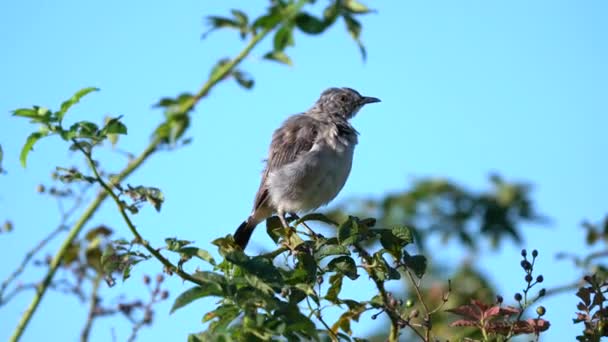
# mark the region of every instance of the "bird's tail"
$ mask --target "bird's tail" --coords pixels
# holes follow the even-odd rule
[[[244,250],[249,241],[254,230],[258,223],[251,217],[250,217],[242,223],[237,229],[234,234],[234,239],[236,244],[238,245]]]

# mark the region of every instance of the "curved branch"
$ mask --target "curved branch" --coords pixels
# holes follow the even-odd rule
[[[54,276],[64,256],[67,252],[71,244],[88,221],[98,209],[109,195],[105,190],[98,194],[71,229],[51,262],[49,269],[42,282],[37,288],[37,292],[32,301],[22,316],[9,341],[13,342],[18,340],[22,335],[38,306]],[[258,43],[274,30],[279,23],[276,24],[261,31],[253,37],[241,52],[233,59],[222,67],[218,72],[214,73],[193,97],[182,105],[181,109],[184,113],[192,110],[203,97],[207,95],[212,88],[228,75],[240,63],[244,60]],[[158,147],[162,141],[159,137],[155,137],[140,155],[128,164],[127,167],[115,178],[118,182],[122,181],[139,168]],[[292,15],[294,15],[309,1],[305,0],[299,0],[293,7]]]

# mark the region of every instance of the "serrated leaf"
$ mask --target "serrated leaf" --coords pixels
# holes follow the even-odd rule
[[[63,118],[67,112],[71,107],[79,102],[81,98],[92,92],[100,90],[95,87],[88,87],[82,89],[78,91],[69,99],[65,101],[61,104],[60,110],[56,113],[58,121],[61,122]]]
[[[47,135],[40,132],[35,132],[31,134],[30,134],[27,139],[23,147],[22,148],[20,155],[20,161],[23,168],[26,168],[26,164],[28,155],[37,141],[46,136]]]
[[[347,256],[342,256],[332,259],[328,265],[328,269],[331,271],[338,272],[345,275],[351,279],[354,280],[358,278],[357,270],[356,269],[356,265],[354,261],[351,257]]]
[[[274,61],[291,66],[293,65],[291,60],[287,54],[286,54],[282,51],[274,51],[266,53],[263,57],[265,59]]]
[[[222,296],[223,294],[221,287],[219,284],[209,282],[204,284],[200,286],[196,286],[187,290],[179,295],[176,299],[170,311],[172,313],[181,308],[200,298],[211,296]]]

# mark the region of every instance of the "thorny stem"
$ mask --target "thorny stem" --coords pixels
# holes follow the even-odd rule
[[[97,210],[109,195],[107,191],[101,191],[90,204],[79,219],[70,230],[66,238],[55,255],[43,280],[37,288],[37,291],[32,301],[22,316],[9,341],[12,342],[19,340],[37,308],[56,272],[63,258],[74,240],[78,235],[84,226]],[[279,23],[265,29],[256,34],[252,38],[242,51],[233,59],[224,65],[208,79],[208,80],[190,100],[183,103],[180,109],[182,113],[186,113],[194,108],[199,101],[208,94],[211,89],[223,79],[227,77],[230,73],[244,58],[248,56],[255,46],[273,30]],[[162,142],[162,138],[156,135],[150,143],[139,156],[131,161],[123,171],[118,174],[115,181],[119,182],[125,179],[143,164]],[[295,15],[307,2],[307,0],[300,0],[293,7],[292,15]]]

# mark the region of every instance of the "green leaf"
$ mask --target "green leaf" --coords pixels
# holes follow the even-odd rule
[[[248,18],[246,14],[242,11],[236,9],[232,9],[231,12],[236,20],[239,26],[240,34],[241,38],[245,38],[247,34],[249,31],[248,22]]]
[[[246,89],[251,89],[254,85],[254,81],[249,74],[246,73],[240,70],[236,70],[232,72],[232,75],[240,86]]]
[[[26,166],[27,157],[29,153],[33,148],[34,144],[39,140],[47,135],[40,132],[35,132],[31,134],[30,134],[27,139],[23,147],[22,148],[20,155],[20,161],[23,168],[27,167]]]
[[[98,139],[98,127],[95,123],[86,121],[81,121],[73,124],[68,131],[64,131],[60,134],[62,138],[67,141],[77,138]]]
[[[396,280],[400,279],[401,275],[395,268],[391,267],[388,263],[383,257],[381,251],[374,253],[373,258],[373,263],[371,266],[375,275],[379,280],[384,281],[393,279]]]
[[[166,238],[165,241],[167,245],[167,249],[171,251],[178,251],[183,247],[185,246],[193,243],[193,241],[184,240],[180,240],[175,238]]]
[[[127,190],[123,192],[129,196],[135,201],[146,201],[153,205],[156,211],[160,211],[164,200],[164,196],[161,190],[157,188],[153,187],[139,186],[133,187],[129,185]]]
[[[324,21],[320,20],[320,19],[305,12],[301,12],[296,15],[295,22],[296,26],[302,31],[306,33],[315,35],[323,32],[327,27]]]
[[[330,286],[325,296],[325,299],[329,300],[330,302],[335,303],[338,301],[338,296],[341,290],[343,281],[343,274],[339,273],[336,273],[331,276],[329,280]]]
[[[63,118],[67,112],[71,107],[79,102],[81,98],[92,92],[100,90],[98,88],[92,87],[88,87],[82,89],[78,91],[69,99],[63,102],[61,106],[59,111],[56,113],[58,121],[61,122]]]
[[[212,32],[218,29],[223,28],[241,29],[241,24],[236,20],[231,19],[223,17],[215,16],[208,16],[207,19],[208,23],[211,27],[209,30],[203,33],[202,38],[204,39]]]
[[[427,265],[427,260],[425,256],[421,255],[410,256],[407,252],[404,256],[404,262],[405,266],[411,269],[415,274],[419,279],[425,274]]]
[[[278,270],[269,259],[258,256],[259,257],[250,258],[241,251],[232,251],[225,256],[228,261],[240,267],[244,271],[260,278],[264,281],[273,284],[277,284],[281,282],[281,277]]]
[[[204,282],[208,282],[218,284],[222,287],[226,285],[226,278],[222,275],[218,273],[209,271],[196,271],[193,275],[193,277],[197,278],[199,280]]]
[[[216,309],[205,314],[203,318],[203,323],[217,318],[217,320],[213,322],[209,325],[210,330],[214,332],[218,332],[226,328],[234,319],[240,315],[241,311],[237,305],[231,304],[223,304],[216,308]],[[231,341],[228,339],[204,339],[201,341]]]
[[[384,249],[385,249],[394,257],[398,260],[402,259],[401,258],[402,250],[404,246],[401,243],[400,239],[396,237],[393,233],[387,230],[382,230],[380,237],[380,242]]]
[[[367,54],[366,50],[360,38],[362,27],[359,21],[358,21],[348,14],[343,16],[348,31],[351,36],[355,41],[359,47],[362,58],[365,62]]]
[[[273,295],[275,291],[271,285],[267,283],[259,277],[252,274],[245,274],[244,277],[248,284],[254,288],[268,295]]]
[[[300,270],[304,270],[306,275],[305,279],[303,279],[303,282],[310,284],[314,283],[317,279],[317,269],[318,265],[314,258],[309,254],[305,253],[301,253],[297,255],[298,262],[296,264],[296,269]]]
[[[179,253],[184,255],[190,257],[196,256],[202,260],[206,261],[212,265],[216,266],[216,263],[214,259],[208,251],[195,247],[183,247],[179,249]]]
[[[338,228],[338,241],[343,245],[350,245],[360,240],[360,236],[359,226],[356,218],[351,216],[347,220],[342,223]]]
[[[267,233],[276,244],[279,240],[282,235],[281,236],[281,231],[284,230],[284,229],[280,220],[277,216],[272,216],[267,219],[266,220],[266,229]]]
[[[222,296],[223,292],[219,284],[213,283],[207,283],[201,286],[196,286],[187,290],[179,295],[176,299],[170,311],[172,313],[177,310],[183,307],[200,298],[211,296]]]
[[[282,51],[274,51],[266,53],[263,57],[265,59],[274,61],[291,66],[293,65],[293,64],[289,56]]]
[[[295,307],[289,307],[284,310],[278,311],[274,313],[288,324],[286,326],[286,331],[295,332],[299,334],[303,334],[310,337],[313,336],[317,337],[314,340],[318,340],[317,334],[316,327],[309,317],[304,315]],[[313,340],[312,338],[304,340]]]
[[[246,26],[248,23],[248,18],[247,16],[244,12],[237,9],[232,9],[231,12],[237,21],[241,26]]]
[[[337,18],[340,12],[340,6],[339,2],[331,2],[324,10],[323,14],[324,20],[326,24],[328,26],[333,24]]]
[[[350,255],[350,251],[349,251],[348,247],[347,247],[343,245],[323,245],[315,254],[315,259],[320,260],[325,257],[335,255]]]
[[[109,120],[108,121],[100,133],[101,136],[104,136],[108,134],[119,134],[126,135],[127,133],[127,128],[120,120],[121,117],[117,117]]]
[[[290,25],[284,25],[277,31],[274,37],[273,44],[275,51],[282,51],[288,46],[293,46],[294,44],[293,31],[293,27]]]
[[[355,0],[346,0],[344,3],[343,8],[347,10],[348,12],[358,14],[364,14],[369,13],[374,11],[370,9],[365,5]]]
[[[338,272],[347,276],[352,280],[358,279],[357,269],[356,271],[356,265],[354,261],[351,257],[345,256],[341,256],[331,260],[327,267],[331,271]]]
[[[391,233],[396,237],[402,240],[407,244],[411,244],[414,241],[412,233],[410,229],[406,227],[402,226],[398,226],[391,229]]]
[[[295,222],[295,225],[298,225],[304,222],[311,221],[318,221],[334,226],[338,226],[338,224],[334,221],[325,215],[320,213],[311,213],[302,217]]]
[[[16,116],[29,118],[36,122],[47,123],[54,121],[54,119],[50,110],[46,108],[37,106],[33,106],[33,108],[23,108],[12,111],[13,116]]]

